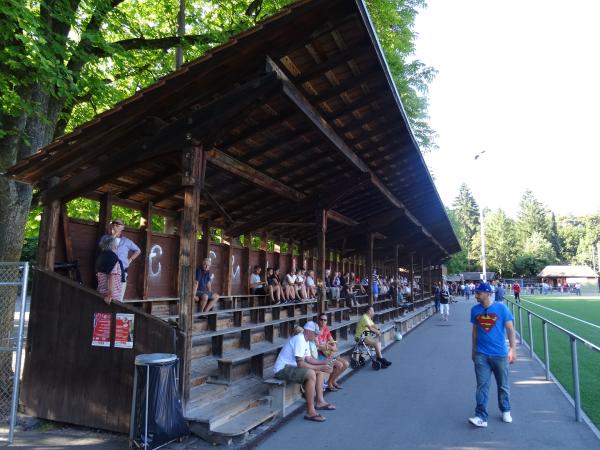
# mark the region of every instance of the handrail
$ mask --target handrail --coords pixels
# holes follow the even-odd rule
[[[575,417],[576,421],[580,422],[582,418],[578,361],[577,342],[580,342],[588,348],[600,353],[600,348],[594,344],[561,326],[534,312],[521,305],[521,302],[516,302],[507,298],[507,302],[511,305],[512,312],[514,317],[514,308],[517,307],[519,314],[519,330],[518,332],[521,344],[523,342],[522,329],[522,320],[521,311],[524,310],[527,314],[529,330],[529,340],[530,356],[532,360],[534,356],[533,331],[531,316],[539,318],[542,322],[544,346],[544,353],[545,359],[544,364],[546,375],[546,380],[550,380],[550,358],[549,343],[547,329],[548,324],[565,334],[569,336],[571,351],[571,359],[574,397]]]

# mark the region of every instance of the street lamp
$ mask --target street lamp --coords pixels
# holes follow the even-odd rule
[[[483,210],[483,206],[484,205],[480,204],[480,228],[481,250],[482,274],[482,281],[485,282],[487,281],[486,265],[485,242],[485,227]],[[474,155],[474,160],[478,160],[486,151],[484,150]]]

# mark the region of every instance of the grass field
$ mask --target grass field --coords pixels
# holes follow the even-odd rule
[[[600,348],[600,297],[534,296],[524,296],[522,300],[522,306],[568,330]],[[578,356],[581,400],[583,409],[593,422],[600,428],[600,353],[578,342]],[[548,324],[548,337],[550,352],[550,370],[568,392],[573,396],[573,385],[570,340],[568,336]],[[532,322],[534,350],[541,360],[545,361],[544,352],[542,320],[532,315]],[[528,320],[526,312],[522,310],[523,330],[523,340],[529,343],[529,331]],[[515,328],[519,331],[519,320],[517,310],[515,307]]]

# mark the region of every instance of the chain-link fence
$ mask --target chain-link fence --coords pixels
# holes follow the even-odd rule
[[[10,263],[0,262],[0,425],[0,430],[5,429],[6,424],[8,428],[8,442],[12,443],[18,403],[18,396],[25,321],[27,283],[29,267],[27,263]]]

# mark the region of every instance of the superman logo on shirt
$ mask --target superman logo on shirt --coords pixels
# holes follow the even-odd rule
[[[476,320],[479,325],[487,332],[489,333],[492,328],[493,328],[495,324],[499,317],[495,314],[481,314],[476,316]]]

